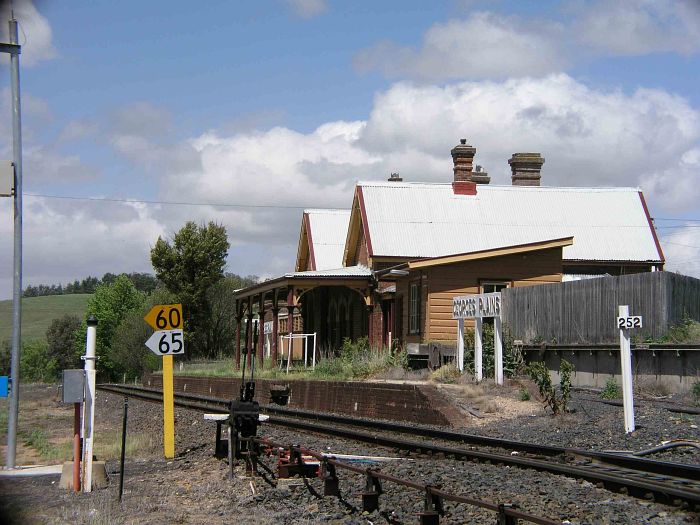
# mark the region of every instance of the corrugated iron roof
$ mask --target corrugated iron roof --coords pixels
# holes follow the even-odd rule
[[[361,265],[357,265],[355,266],[345,267],[321,270],[307,271],[289,273],[284,275],[285,278],[330,278],[353,277],[372,277],[372,272],[368,267]]]
[[[349,222],[350,210],[330,209],[310,209],[304,211],[308,216],[316,270],[334,269],[342,266],[342,259]]]
[[[442,256],[570,236],[574,237],[574,244],[563,249],[563,260],[598,261],[659,261],[659,253],[637,188],[578,188],[477,185],[477,195],[454,195],[451,184],[358,182],[362,189],[373,255],[417,258]]]

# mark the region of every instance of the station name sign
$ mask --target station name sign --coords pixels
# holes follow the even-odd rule
[[[459,296],[453,298],[453,319],[468,319],[488,317],[501,317],[501,292],[490,293]]]

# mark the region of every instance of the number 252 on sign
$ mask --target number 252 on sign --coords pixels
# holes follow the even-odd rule
[[[177,355],[184,354],[184,338],[182,330],[163,330],[154,332],[145,344],[151,351],[157,355]]]
[[[642,328],[642,316],[630,316],[626,317],[617,317],[617,327],[622,330],[628,330],[634,328]]]

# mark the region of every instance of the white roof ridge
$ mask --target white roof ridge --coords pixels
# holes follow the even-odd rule
[[[643,188],[630,186],[526,186],[502,184],[477,184],[477,193],[482,189],[488,191],[492,188],[503,189],[511,191],[578,191],[582,192],[591,191],[631,191],[640,192]],[[452,182],[424,182],[420,181],[414,182],[366,181],[358,181],[356,185],[361,186],[390,187],[408,187],[425,186],[438,188],[439,187],[451,187]]]
[[[332,208],[325,209],[323,208],[311,208],[307,209],[303,209],[304,213],[309,213],[320,214],[324,213],[329,214],[333,214],[350,213],[351,211],[350,209]]]

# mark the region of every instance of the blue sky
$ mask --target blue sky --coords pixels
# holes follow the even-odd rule
[[[31,2],[16,0],[14,6],[20,25],[25,161],[25,283],[63,282],[111,271],[150,271],[148,251],[159,235],[171,235],[187,220],[224,222],[232,242],[228,271],[271,276],[293,268],[301,211],[285,207],[349,207],[355,180],[382,179],[397,170],[408,180],[451,181],[450,148],[465,135],[477,149],[477,161],[489,171],[495,184],[509,184],[508,157],[515,151],[540,150],[545,158],[543,185],[641,186],[657,222],[670,269],[700,276],[700,4],[692,0],[450,1],[439,2],[399,1],[367,2],[303,0],[176,2]],[[1,199],[0,208],[0,299],[11,295],[12,228],[10,199]],[[0,75],[0,157],[11,158],[8,66],[4,60]],[[48,195],[223,204],[245,203],[279,206],[261,209],[57,199]],[[7,8],[3,3],[1,27],[6,28]]]

